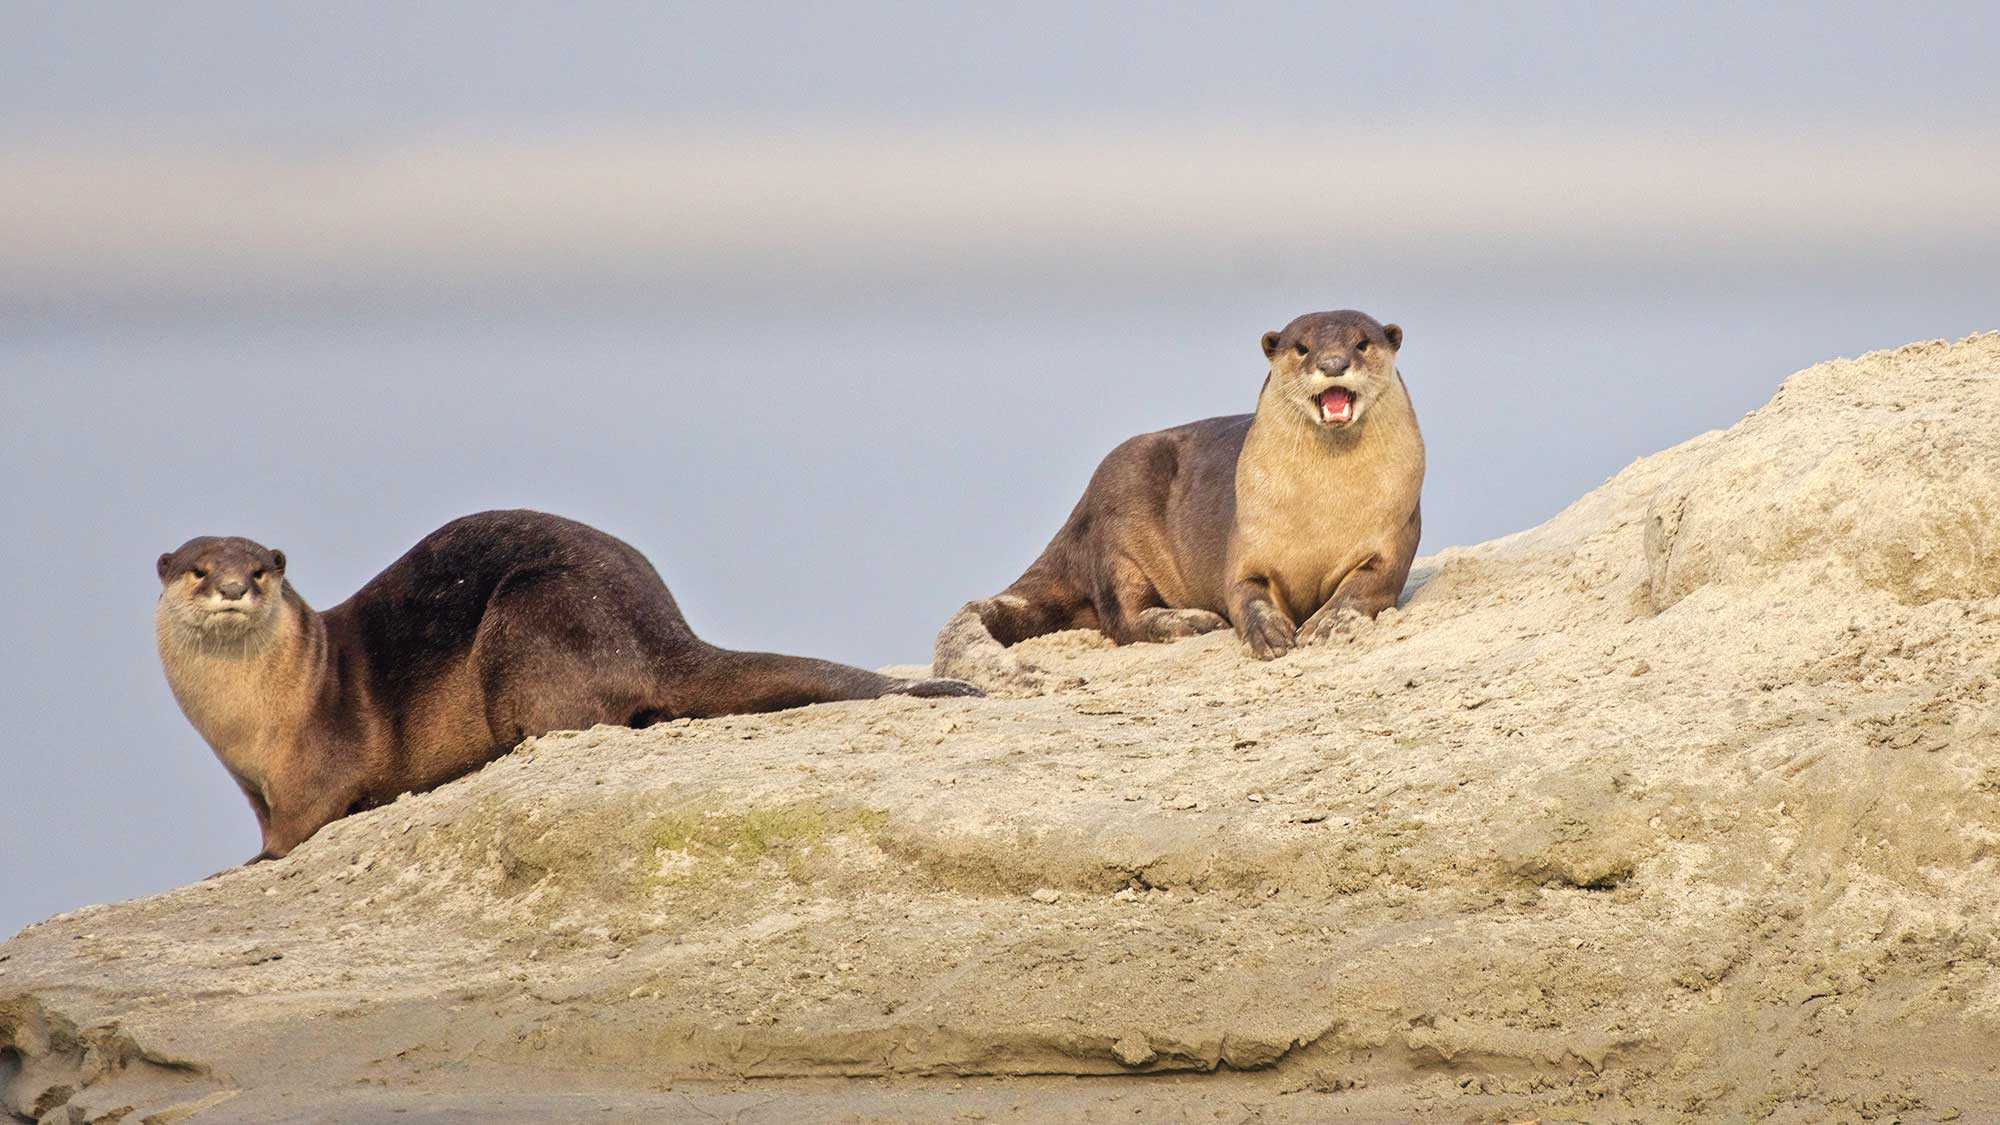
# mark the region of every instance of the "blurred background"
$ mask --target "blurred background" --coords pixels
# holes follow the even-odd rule
[[[648,553],[709,640],[877,664],[927,660],[933,631],[961,601],[1002,588],[1041,550],[1105,450],[1130,433],[1252,407],[1263,372],[1257,337],[1303,311],[1354,306],[1406,327],[1402,364],[1430,445],[1425,551],[1532,527],[1635,458],[1738,419],[1790,372],[1826,358],[2000,327],[2000,9],[1993,5],[1287,4],[1084,6],[265,3],[12,3],[0,35],[0,536],[1,715],[0,936],[48,913],[171,887],[241,861],[260,846],[249,808],[167,693],[153,647],[154,557],[196,534],[242,534],[284,549],[306,600],[328,609],[444,520],[489,506],[537,506],[598,524]]]

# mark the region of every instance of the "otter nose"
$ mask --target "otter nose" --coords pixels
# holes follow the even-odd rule
[[[1345,373],[1350,368],[1350,360],[1345,354],[1334,354],[1320,357],[1317,364],[1320,371],[1329,376],[1336,377]]]
[[[226,600],[238,600],[248,591],[248,584],[245,580],[238,578],[227,578],[216,583],[215,588],[220,595]]]

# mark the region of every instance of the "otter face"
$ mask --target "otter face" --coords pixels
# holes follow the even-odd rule
[[[243,538],[199,537],[158,558],[157,569],[162,586],[160,616],[162,625],[173,624],[186,634],[205,640],[242,640],[267,630],[277,619],[282,602],[285,555]]]
[[[1284,400],[1299,409],[1314,425],[1326,430],[1341,430],[1358,425],[1371,406],[1396,385],[1396,356],[1404,335],[1396,324],[1384,325],[1363,313],[1346,310],[1302,315],[1280,331],[1264,333],[1262,347],[1270,365],[1272,383]]]

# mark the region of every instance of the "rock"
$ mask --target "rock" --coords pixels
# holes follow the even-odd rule
[[[1645,541],[1652,606],[1663,612],[1697,589],[1714,582],[1748,583],[1777,569],[1837,567],[1847,580],[1913,605],[1948,598],[1989,599],[2000,593],[2000,506],[1968,501],[2000,495],[2000,459],[1983,433],[2000,430],[2000,405],[1993,386],[1991,335],[1950,348],[1916,345],[1851,361],[1834,361],[1791,377],[1771,403],[1715,439],[1649,499]]]
[[[1121,1038],[1113,1045],[1113,1052],[1117,1059],[1126,1066],[1136,1068],[1152,1063],[1158,1056],[1144,1035],[1134,1033]]]
[[[1400,614],[1359,643],[1255,663],[1231,634],[1121,649],[1081,631],[1033,639],[1004,654],[1034,685],[947,710],[891,699],[716,721],[550,734],[470,777],[334,823],[284,860],[29,927],[0,950],[0,1102],[14,1118],[144,1116],[233,1091],[198,1120],[386,1120],[392,1102],[438,1114],[559,1117],[575,1108],[522,1100],[571,1081],[650,1117],[738,1115],[738,1081],[800,1118],[949,1116],[936,1076],[964,1076],[971,1097],[1008,1075],[1037,1077],[971,1109],[1037,1120],[1091,1119],[1115,1091],[1048,1076],[1179,1071],[1182,1083],[1120,1084],[1119,1116],[1431,1119],[1466,1090],[1495,1122],[1553,1113],[1641,1120],[1840,1120],[1905,1097],[1933,1106],[2000,1105],[2000,870],[1991,859],[2000,800],[1994,661],[2000,650],[2000,335],[1822,364],[1741,424],[1638,461],[1537,529],[1418,560]],[[866,1114],[829,1102],[825,1078],[878,1077]]]

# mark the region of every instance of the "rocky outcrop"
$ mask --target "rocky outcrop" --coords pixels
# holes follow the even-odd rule
[[[1201,1082],[1091,1086],[1123,1114],[1225,1103],[1283,1119],[1920,1120],[2000,1114],[2000,873],[2000,334],[1828,363],[1792,377],[1770,405],[1733,427],[1636,463],[1539,529],[1422,560],[1405,604],[1342,645],[1258,664],[1228,635],[1118,650],[1082,633],[1030,642],[1053,687],[1032,698],[844,704],[779,715],[545,736],[461,783],[335,824],[289,857],[157,897],[50,919],[0,947],[0,1103],[19,1116],[108,1121],[122,1080],[165,1106],[203,1103],[201,1120],[265,1119],[306,1106],[536,1106],[537,1089],[590,1089],[640,1113],[654,1097],[733,1098],[727,1082],[757,1078],[798,1106],[913,1114],[940,1077],[1007,1076],[957,1092],[1025,1120],[1074,1110],[1084,1094],[1034,1077],[1188,1072]],[[888,1079],[864,1086],[796,1085],[822,1075]]]

